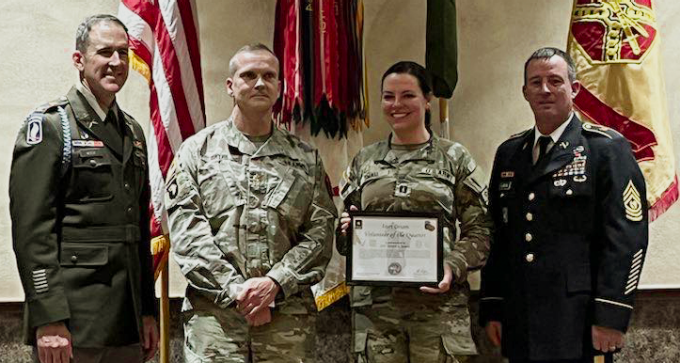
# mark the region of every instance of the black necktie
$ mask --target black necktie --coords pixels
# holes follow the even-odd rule
[[[114,111],[111,108],[108,112],[104,122],[104,128],[106,129],[106,133],[109,135],[110,139],[109,141],[116,152],[122,153],[123,143],[122,133],[116,116]]]
[[[551,141],[552,141],[550,137],[548,136],[540,136],[538,141],[539,147],[539,153],[535,165],[539,164],[547,152],[548,147]]]

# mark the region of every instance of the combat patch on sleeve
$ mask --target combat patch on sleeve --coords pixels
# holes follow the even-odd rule
[[[168,200],[169,204],[172,204],[177,196],[179,190],[177,182],[176,171],[176,161],[174,158],[168,171],[168,179],[166,183],[166,188]]]
[[[326,187],[330,197],[333,198],[333,197],[338,195],[338,193],[333,189],[332,184],[327,174],[325,177],[325,181]]]

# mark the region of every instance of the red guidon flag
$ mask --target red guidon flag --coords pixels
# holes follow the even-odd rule
[[[583,120],[606,126],[618,131],[629,140],[646,181],[650,221],[654,220],[670,207],[678,198],[678,188],[669,122],[664,80],[662,76],[660,41],[652,0],[575,0],[571,17],[571,26],[568,42],[568,51],[576,63],[577,77],[583,86],[575,100],[575,105]]]
[[[205,127],[205,110],[195,5],[193,0],[122,0],[119,7],[118,17],[127,26],[130,45],[129,59],[132,67],[147,79],[150,90],[150,105],[151,135],[147,138],[150,180],[152,193],[151,201],[152,219],[151,223],[152,251],[154,258],[154,270],[156,279],[167,261],[170,246],[166,234],[166,220],[164,204],[165,178],[176,152],[184,139]]]
[[[274,50],[280,61],[281,68],[282,94],[275,108],[278,123],[318,149],[335,194],[334,200],[339,210],[345,209],[342,201],[337,195],[337,186],[346,167],[363,145],[361,131],[364,124],[368,126],[367,109],[363,39],[363,0],[277,0],[274,42]],[[334,250],[334,254],[327,268],[324,279],[312,287],[317,307],[320,311],[343,297],[349,290],[345,283],[345,259]]]

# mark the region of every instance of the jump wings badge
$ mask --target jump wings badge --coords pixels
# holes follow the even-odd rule
[[[630,180],[623,193],[623,200],[626,216],[626,218],[632,221],[641,221],[643,218],[641,198],[640,194],[631,181]]]

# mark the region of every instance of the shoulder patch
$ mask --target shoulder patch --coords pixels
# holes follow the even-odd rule
[[[607,137],[611,139],[615,136],[616,136],[617,132],[605,126],[588,122],[583,122],[582,125],[582,129],[585,131],[592,133],[601,135]]]
[[[43,129],[42,124],[44,117],[44,113],[36,111],[30,114],[27,121],[26,132],[26,141],[29,145],[33,145],[38,144],[43,141]]]

